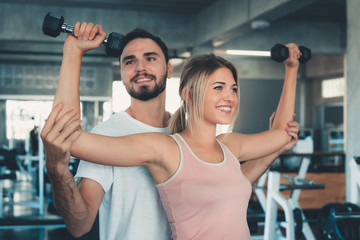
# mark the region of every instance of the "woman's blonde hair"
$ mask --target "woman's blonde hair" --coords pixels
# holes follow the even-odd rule
[[[205,94],[209,85],[207,80],[211,74],[215,72],[218,69],[224,67],[230,70],[237,85],[238,85],[238,80],[237,71],[234,65],[230,62],[218,56],[211,54],[207,55],[203,55],[192,58],[185,66],[182,72],[180,79],[179,93],[181,98],[181,106],[174,114],[170,120],[169,125],[169,130],[170,134],[178,133],[184,130],[186,126],[186,113],[187,115],[187,121],[191,131],[195,122],[203,118],[203,114]],[[239,110],[238,106],[236,108],[229,129],[231,131],[235,123]],[[192,104],[187,104],[190,98]],[[237,94],[239,100],[239,90]],[[187,99],[183,99],[185,95]]]

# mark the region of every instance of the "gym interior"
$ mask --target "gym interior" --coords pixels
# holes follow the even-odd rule
[[[174,1],[152,0],[147,1],[113,0],[96,1],[90,0],[59,1],[53,0],[24,1],[20,0],[0,0],[0,145],[0,239],[8,240],[17,239],[51,240],[60,239],[98,239],[97,223],[88,234],[80,238],[74,238],[66,231],[64,222],[53,206],[51,186],[44,166],[45,162],[44,151],[39,134],[51,109],[61,63],[63,43],[67,34],[61,33],[54,38],[43,32],[44,18],[49,12],[58,17],[63,16],[64,22],[70,26],[79,21],[93,22],[102,25],[105,32],[126,33],[139,26],[162,38],[169,48],[169,58],[174,70],[167,87],[167,109],[172,113],[180,106],[177,91],[182,66],[193,56],[206,53],[213,53],[234,62],[239,72],[240,98],[240,112],[233,131],[250,134],[267,130],[270,116],[276,108],[282,87],[284,72],[284,64],[271,60],[269,51],[276,43],[285,44],[294,42],[307,48],[308,52],[303,53],[308,59],[299,66],[295,111],[299,129],[299,141],[293,149],[281,155],[253,188],[248,211],[248,222],[252,239],[360,239],[360,88],[360,0],[278,0],[274,1],[262,0],[183,0]],[[82,65],[80,86],[83,129],[89,131],[117,111],[123,110],[130,104],[121,82],[118,59],[105,53],[106,47],[101,47],[85,54]],[[78,159],[71,159],[70,170],[75,173]],[[226,126],[219,126],[219,131],[226,131]]]

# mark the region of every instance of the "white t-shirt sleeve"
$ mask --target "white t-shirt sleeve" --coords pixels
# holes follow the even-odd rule
[[[100,184],[106,193],[111,187],[113,180],[113,166],[110,166],[93,163],[82,160],[80,160],[76,174],[74,177],[76,183],[79,184],[81,178],[86,178],[91,179],[95,181]],[[111,135],[111,131],[114,127],[113,119],[108,119],[110,120],[99,125],[94,127],[90,132],[103,135]]]
[[[75,177],[74,177],[76,182],[79,183],[81,179],[82,178],[86,178],[91,179],[95,181],[101,185],[105,193],[106,192],[110,189],[113,181],[113,167],[111,166],[102,165],[80,160],[80,162]]]

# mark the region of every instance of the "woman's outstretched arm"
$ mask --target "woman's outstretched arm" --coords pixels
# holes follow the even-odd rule
[[[243,173],[252,184],[255,184],[257,181],[270,167],[275,160],[279,156],[284,152],[294,147],[298,140],[298,124],[295,120],[290,122],[288,122],[288,126],[286,130],[288,134],[292,138],[291,142],[287,144],[279,150],[272,153],[266,156],[256,159],[250,160],[252,161],[247,161],[241,165],[241,169]],[[275,115],[275,111],[270,118],[270,129],[272,128]],[[294,116],[295,118],[295,113]]]
[[[247,135],[235,133],[227,134],[219,137],[219,139],[225,143],[233,153],[241,161],[245,161],[251,159],[256,159],[260,157],[266,156],[277,151],[290,142],[291,138],[285,130],[289,121],[291,121],[294,112],[296,89],[297,72],[298,72],[300,52],[298,48],[295,44],[289,44],[285,45],[289,48],[289,58],[284,62],[286,71],[282,92],[276,112],[277,112],[272,129],[258,134]]]
[[[164,182],[175,172],[178,166],[176,159],[180,159],[177,146],[170,136],[160,133],[147,133],[130,135],[119,137],[111,137],[89,133],[82,131],[80,126],[81,122],[76,116],[76,111],[72,110],[65,112],[59,117],[62,108],[62,104],[56,104],[48,118],[41,134],[42,139],[47,145],[54,144],[59,148],[64,150],[60,152],[66,152],[66,149],[70,149],[71,155],[80,159],[105,165],[122,166],[126,167],[133,166],[146,166],[150,171],[156,183]],[[169,160],[169,156],[173,156],[173,160]],[[58,165],[63,165],[60,163],[54,163]]]

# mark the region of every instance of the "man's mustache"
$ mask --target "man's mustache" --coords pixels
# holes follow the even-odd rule
[[[140,73],[136,74],[132,79],[131,77],[131,81],[135,81],[136,78],[141,77],[139,76],[154,78],[152,79],[156,80],[156,77],[154,75],[145,73]]]

